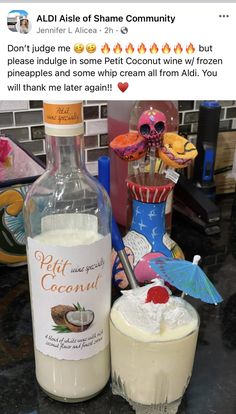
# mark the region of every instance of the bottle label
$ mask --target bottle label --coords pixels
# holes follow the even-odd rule
[[[108,324],[111,300],[111,236],[107,235],[91,244],[67,247],[47,245],[41,241],[39,236],[33,239],[28,237],[28,260],[31,295],[31,302],[33,319],[35,347],[44,354],[58,359],[73,360],[86,359],[103,350],[109,343],[109,337]]]
[[[82,108],[82,102],[72,103],[50,103],[44,102],[44,120],[46,124],[65,126],[68,125],[77,125],[83,123]]]
[[[83,110],[82,101],[74,103],[70,102],[56,102],[44,102],[44,115],[45,131],[47,135],[65,136],[73,136],[80,135],[84,133],[83,117]]]

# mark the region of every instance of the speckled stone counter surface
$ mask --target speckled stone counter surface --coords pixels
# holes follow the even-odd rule
[[[224,302],[218,306],[204,304],[200,301],[190,300],[196,307],[200,315],[201,321],[200,331],[194,368],[191,381],[178,412],[180,414],[236,414],[236,408],[236,206],[232,209],[233,197],[224,197],[220,202],[222,213],[222,229],[221,234],[207,237],[180,219],[174,219],[172,238],[181,246],[190,261],[195,253],[201,254],[203,261],[203,268],[224,298]],[[0,414],[117,414],[130,414],[134,412],[122,398],[112,395],[109,384],[99,396],[89,401],[71,405],[54,401],[47,397],[40,389],[35,379],[31,319],[27,271],[27,267],[13,268],[1,267],[0,272]]]

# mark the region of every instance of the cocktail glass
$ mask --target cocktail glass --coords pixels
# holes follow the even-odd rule
[[[169,340],[157,340],[149,342],[136,338],[132,327],[130,327],[130,335],[123,333],[112,317],[112,311],[110,321],[111,349],[112,377],[112,390],[113,394],[119,395],[126,399],[136,412],[136,414],[175,414],[177,411],[190,380],[194,361],[199,325],[199,318],[195,309],[191,307],[196,317],[197,322],[197,326],[184,336]]]

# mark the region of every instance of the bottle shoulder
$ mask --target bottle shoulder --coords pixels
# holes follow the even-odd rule
[[[103,208],[110,209],[110,200],[106,192],[99,182],[92,176],[79,171],[71,172],[67,174],[53,174],[51,170],[46,170],[32,185],[26,197],[25,206],[26,210],[29,205],[31,209],[32,204],[36,205],[41,210],[54,212],[83,212],[87,210],[90,211]]]
[[[87,190],[92,193],[92,192],[96,193],[103,192],[104,189],[97,179],[91,175],[87,172],[85,173],[82,171],[72,171],[66,174],[55,174],[50,170],[45,170],[45,172],[32,184],[28,194],[29,197],[36,193],[42,192],[44,195],[45,190],[56,191],[58,186],[62,187],[66,190],[67,188],[76,190],[80,193],[82,191]]]

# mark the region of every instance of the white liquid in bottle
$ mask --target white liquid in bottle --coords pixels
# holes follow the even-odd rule
[[[75,399],[76,401],[86,399],[88,395],[92,396],[99,392],[102,387],[104,387],[108,380],[110,372],[109,359],[109,347],[107,344],[105,348],[89,358],[78,360],[57,359],[47,355],[35,348],[35,355],[37,379],[39,383],[47,393],[52,394],[54,398],[58,395],[60,399]],[[101,240],[101,236],[97,233],[92,231],[81,233],[71,230],[56,230],[43,233],[34,239],[43,245],[48,245],[64,247],[78,246],[82,244],[92,243],[96,241]],[[107,315],[103,330],[108,332],[108,326],[109,302],[107,302],[105,311]],[[108,274],[107,280],[107,288],[109,288],[109,282],[110,274]],[[106,333],[105,341],[108,343],[108,333]],[[76,338],[79,334],[71,334]],[[49,283],[47,282],[46,287],[49,288]],[[89,335],[83,335],[85,338]]]

